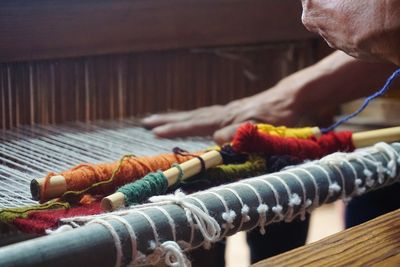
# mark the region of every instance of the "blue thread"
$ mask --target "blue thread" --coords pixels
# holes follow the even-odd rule
[[[398,69],[388,78],[384,86],[379,90],[365,99],[365,100],[358,110],[342,118],[332,125],[326,128],[322,128],[320,129],[322,133],[326,133],[331,131],[340,125],[346,122],[360,113],[366,108],[371,101],[380,96],[381,96],[387,92],[395,78],[399,76],[400,74],[400,69]]]

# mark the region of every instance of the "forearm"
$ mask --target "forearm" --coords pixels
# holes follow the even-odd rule
[[[281,81],[279,87],[289,87],[294,83],[299,83],[296,87],[291,87],[296,98],[295,102],[302,106],[297,109],[304,112],[309,112],[312,106],[312,111],[321,109],[327,106],[335,106],[370,94],[382,86],[387,78],[397,67],[389,63],[370,63],[357,60],[341,52],[336,52],[316,64]],[[281,86],[286,83],[289,86]]]

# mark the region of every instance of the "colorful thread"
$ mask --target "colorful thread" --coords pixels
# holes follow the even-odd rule
[[[389,89],[394,80],[399,76],[400,76],[400,69],[397,69],[387,80],[383,87],[374,93],[366,98],[361,106],[354,112],[342,118],[335,123],[330,126],[326,128],[322,128],[320,129],[322,133],[326,133],[331,131],[335,129],[335,128],[351,119],[359,114],[368,106],[370,102],[379,97],[385,94]]]
[[[234,164],[220,165],[209,169],[204,173],[194,176],[188,181],[182,182],[181,187],[185,190],[193,190],[194,187],[197,192],[198,187],[202,185],[201,189],[222,184],[225,183],[234,181],[238,179],[251,177],[259,175],[265,173],[267,169],[266,161],[264,158],[257,156],[251,156],[250,154],[249,160],[244,163],[240,164]]]
[[[267,133],[274,136],[289,137],[304,139],[314,136],[315,132],[314,132],[313,128],[309,127],[299,128],[290,128],[283,126],[274,126],[270,124],[264,124],[260,123],[255,125],[260,132]]]
[[[266,160],[263,157],[250,155],[247,162],[240,164],[235,164],[221,165],[208,169],[205,173],[197,175],[188,181],[184,181],[177,186],[186,192],[193,192],[206,189],[210,187],[235,181],[244,178],[252,177],[266,173],[276,172],[287,166],[297,164],[301,162],[298,158],[287,156],[273,156]],[[20,230],[26,233],[32,233],[43,234],[48,229],[52,229],[59,225],[60,219],[81,215],[92,215],[101,213],[102,210],[98,201],[90,195],[84,195],[90,198],[86,201],[79,201],[84,205],[69,208],[59,207],[63,209],[43,210],[39,211],[35,209],[30,209],[24,214],[13,214],[15,218],[10,218],[6,221],[0,216],[0,221],[11,223]]]
[[[297,157],[293,156],[285,155],[277,156],[273,155],[275,156],[271,156],[268,160],[268,164],[267,173],[272,173],[281,171],[283,168],[294,165],[297,165],[303,162],[302,160]]]
[[[174,229],[178,227],[184,227],[186,232],[191,234],[190,242],[184,243],[181,249],[193,250],[199,243],[208,244],[222,239],[226,234],[239,231],[244,219],[251,224],[247,228],[260,226],[260,231],[264,232],[266,226],[273,222],[284,221],[289,222],[298,217],[302,217],[319,205],[344,197],[359,195],[369,190],[378,189],[377,185],[373,188],[366,188],[366,182],[369,177],[366,173],[371,172],[374,180],[379,180],[378,175],[381,171],[384,176],[381,184],[394,183],[399,179],[398,167],[400,163],[399,148],[395,148],[396,145],[377,144],[366,153],[366,150],[351,154],[337,153],[315,162],[310,163],[285,171],[285,174],[268,175],[242,181],[222,187],[187,196],[178,191],[175,195],[151,197],[150,201],[156,203],[148,203],[135,208],[97,216],[90,216],[67,219],[62,223],[68,223],[76,227],[94,220],[111,220],[116,216],[122,216],[131,215],[124,218],[134,218],[136,214],[143,216],[149,222],[153,235],[149,251],[144,255],[147,260],[160,259],[157,255],[163,240],[159,231],[169,226]],[[167,220],[160,220],[160,216],[152,210],[169,204],[175,204],[180,206],[187,216],[187,222],[174,222],[174,214],[170,214]],[[117,255],[123,254],[123,244],[120,239],[114,239],[115,245],[118,251]],[[338,181],[349,171],[354,171],[356,175],[347,175],[342,187],[338,185]],[[195,230],[201,233],[200,240],[196,239],[195,245],[192,237]],[[277,180],[281,185],[279,187],[269,182],[271,178]],[[302,169],[308,174],[301,179],[298,175]],[[323,193],[334,187],[335,194],[331,195]],[[290,183],[294,178],[302,185],[299,191],[297,183]],[[236,201],[228,201],[233,195],[240,203],[239,207]],[[134,235],[135,241],[130,243],[149,242],[138,239]],[[174,234],[173,242],[182,242]],[[247,194],[245,189],[251,189],[255,194]],[[266,191],[260,189],[264,186],[268,186],[271,190]],[[186,240],[188,234],[184,235],[180,232],[182,239]],[[172,267],[176,263],[176,259],[168,264]],[[132,228],[136,225],[133,220],[129,224]],[[123,255],[115,259],[117,265]],[[174,253],[173,258],[183,256]],[[306,188],[304,181],[311,182]],[[323,201],[319,202],[319,196],[323,197]],[[378,152],[378,157],[371,156]],[[250,208],[246,203],[253,203]],[[225,231],[221,232],[222,229],[225,225]],[[113,227],[110,231],[117,231]],[[169,212],[164,210],[164,215]],[[274,196],[270,198],[272,191]],[[314,200],[310,199],[314,194]],[[220,212],[210,212],[217,210]]]
[[[193,178],[188,182],[177,183],[173,188],[183,186],[187,191],[189,186],[197,185],[197,187],[202,186],[201,188],[213,186],[217,184],[225,183],[234,179],[245,178],[262,174],[267,172],[266,167],[265,160],[251,160],[241,164],[227,164],[231,162],[243,161],[245,155],[235,152],[230,145],[226,145],[219,150],[223,158],[224,165],[219,166],[206,172],[204,160],[199,156],[193,155],[188,152],[177,147],[173,149],[173,153],[180,155],[190,155],[199,158],[202,166],[200,174]],[[128,205],[138,204],[150,197],[154,195],[161,195],[166,193],[168,189],[157,185],[161,182],[157,180],[154,184],[150,182],[147,176],[142,179],[146,179],[146,181],[137,185],[135,185],[138,181],[126,185],[117,190],[125,195],[125,203]],[[277,127],[267,124],[259,124],[254,126],[256,130],[263,129],[259,132],[270,132],[277,136],[296,136],[299,138],[307,138],[314,135],[311,127],[303,128],[287,128],[283,126]],[[163,178],[158,174],[151,174],[152,177],[157,177],[158,180]],[[204,179],[205,175],[208,177],[213,177],[210,179]],[[163,176],[166,181],[168,179],[164,176]]]
[[[125,205],[133,205],[141,203],[148,199],[150,196],[165,194],[168,188],[168,181],[164,174],[160,171],[158,172],[150,173],[141,179],[137,180],[136,182],[127,184],[119,188],[117,192],[123,193],[125,197]]]
[[[168,186],[168,179],[161,173],[153,173],[149,174],[142,179],[124,186],[117,190],[125,195],[125,203],[128,205],[134,205],[139,204],[151,197],[151,196],[162,195],[170,191],[180,188],[186,192],[192,192],[206,189],[210,187],[232,182],[237,180],[256,176],[271,172],[275,172],[287,166],[301,163],[302,161],[295,157],[285,155],[283,156],[273,156],[267,161],[272,163],[272,169],[267,168],[267,162],[264,158],[257,156],[251,156],[247,162],[240,164],[235,164],[221,165],[208,169],[206,172],[193,176],[190,180],[178,182],[171,190],[164,186]],[[161,179],[165,179],[165,183],[162,183]]]
[[[38,211],[37,210],[27,213],[26,216],[17,218],[11,223],[22,232],[29,233],[44,234],[46,229],[53,229],[59,225],[60,220],[64,218],[68,218],[78,216],[93,215],[101,213],[102,211],[99,200],[89,205],[74,207],[67,209],[58,209]]]
[[[70,207],[69,203],[65,203],[61,202],[52,201],[45,204],[25,207],[16,208],[4,209],[0,210],[0,220],[1,222],[10,223],[16,220],[17,218],[22,217],[22,218],[27,217],[27,214],[32,211],[47,210],[56,208],[60,208],[66,209],[70,208]]]
[[[67,196],[80,195],[89,191],[92,194],[97,194],[104,195],[115,191],[116,188],[127,183],[131,182],[144,176],[148,173],[160,170],[165,170],[175,163],[182,163],[194,157],[189,155],[165,154],[161,154],[161,155],[149,157],[136,157],[132,155],[127,155],[121,158],[118,162],[99,164],[81,164],[67,171],[60,173],[65,179],[68,191],[69,192],[64,193],[64,198]],[[47,201],[46,194],[51,177],[58,174],[50,173],[47,176],[40,196],[41,202]]]
[[[335,133],[328,133],[318,138],[301,139],[288,137],[286,138],[278,136],[274,136],[264,133],[258,131],[256,126],[250,123],[246,123],[239,127],[233,139],[232,144],[233,149],[238,153],[264,153],[268,155],[286,155],[295,156],[302,160],[307,159],[317,159],[337,151],[345,151],[347,152],[355,150],[351,138],[353,133],[346,131]]]
[[[115,177],[115,176],[120,170],[124,160],[131,157],[135,157],[135,155],[124,155],[118,162],[118,164],[112,172],[112,173],[109,179],[95,183],[86,188],[82,190],[76,191],[67,191],[59,198],[62,199],[70,199],[71,196],[80,196],[93,189],[100,186],[108,184],[114,181]]]

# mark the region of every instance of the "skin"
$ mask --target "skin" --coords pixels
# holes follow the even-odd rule
[[[304,117],[313,117],[318,116],[320,111],[330,106],[334,106],[369,94],[381,86],[386,78],[396,67],[391,64],[361,62],[341,52],[336,52],[312,66],[297,72],[285,78],[272,87],[258,94],[231,102],[225,105],[216,105],[188,111],[163,114],[156,114],[143,119],[142,123],[153,131],[156,136],[165,138],[206,135],[213,135],[215,141],[220,144],[229,141],[238,125],[246,121],[253,121],[270,123],[276,125],[296,126]]]
[[[307,29],[321,35],[331,47],[341,50],[357,58],[390,61],[400,66],[400,0],[302,0],[303,9],[302,20]]]

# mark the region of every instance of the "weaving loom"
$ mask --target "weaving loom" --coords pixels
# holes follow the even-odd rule
[[[206,1],[175,0],[168,4],[163,1],[81,1],[38,1],[34,5],[29,1],[3,1],[0,10],[0,35],[4,41],[0,46],[0,192],[0,210],[37,205],[43,190],[43,184],[31,183],[45,177],[49,172],[60,173],[83,163],[123,162],[125,155],[132,154],[137,157],[170,153],[176,146],[192,153],[203,151],[214,144],[207,138],[177,139],[157,139],[148,131],[141,128],[134,116],[173,109],[190,109],[200,106],[223,103],[261,91],[292,72],[314,62],[325,53],[314,36],[304,30],[299,21],[293,20],[300,11],[300,4],[287,0],[276,2],[260,0]],[[227,236],[259,226],[263,233],[268,224],[304,216],[318,206],[339,199],[345,199],[397,182],[399,178],[399,161],[400,145],[381,143],[355,154],[339,154],[275,174],[261,176],[189,195],[178,191],[174,194],[150,198],[150,203],[103,214],[96,198],[94,212],[79,214],[79,207],[68,216],[46,217],[40,218],[42,225],[34,225],[36,219],[24,215],[15,223],[0,224],[0,245],[14,244],[0,248],[0,266],[115,266],[155,264],[164,258],[170,266],[190,266],[185,253],[201,246],[207,247]],[[265,160],[258,166],[240,178],[266,173]],[[38,234],[24,234],[17,230],[30,233],[49,234],[38,238]],[[204,175],[205,166],[197,168]],[[231,20],[232,14],[238,14],[236,20]],[[33,239],[26,242],[17,243],[25,239]],[[275,62],[267,66],[263,62]]]
[[[107,121],[88,124],[79,123],[54,126],[22,126],[15,129],[3,131],[1,135],[0,154],[1,167],[0,172],[0,208],[7,208],[36,203],[31,196],[29,186],[31,180],[40,177],[44,177],[50,169],[58,172],[67,169],[82,162],[99,163],[114,160],[129,152],[139,156],[152,155],[170,151],[177,145],[189,150],[195,151],[211,145],[211,141],[202,138],[182,141],[162,139],[156,140],[150,132],[140,128],[135,120],[126,119],[118,122]],[[127,147],[132,148],[128,152]]]
[[[238,231],[251,229],[258,225],[263,233],[265,225],[277,221],[292,221],[296,216],[304,217],[307,211],[311,211],[319,205],[331,202],[339,198],[346,198],[362,194],[371,190],[398,182],[400,177],[400,144],[396,143],[390,145],[380,143],[371,148],[348,154],[339,153],[328,156],[316,162],[309,163],[278,173],[254,178],[204,191],[187,197],[182,193],[178,192],[174,195],[154,197],[149,200],[155,204],[146,204],[111,214],[98,215],[63,219],[62,223],[70,223],[75,227],[88,222],[88,225],[76,230],[70,231],[71,227],[65,228],[61,227],[55,234],[35,240],[0,249],[0,263],[5,266],[43,266],[43,256],[47,266],[59,265],[64,266],[76,265],[121,266],[129,263],[144,264],[155,264],[164,256],[168,265],[190,266],[182,252],[180,246],[186,249],[193,249],[203,244],[209,244]],[[45,250],[38,253],[39,248],[52,247],[52,256],[47,258]],[[97,253],[95,257],[89,256],[88,252],[95,249]],[[77,237],[87,242],[80,243],[76,242]]]

